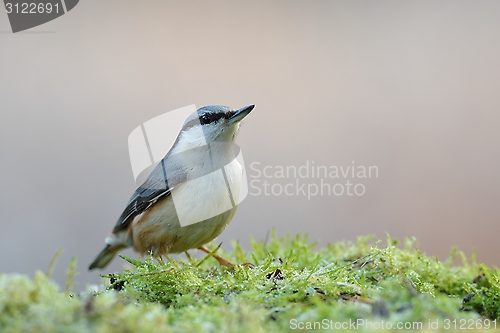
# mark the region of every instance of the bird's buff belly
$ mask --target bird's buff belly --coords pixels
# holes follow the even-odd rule
[[[197,223],[182,226],[177,217],[173,202],[169,197],[164,197],[149,209],[135,218],[127,234],[128,242],[138,253],[145,254],[151,252],[155,256],[165,255],[169,253],[178,253],[186,251],[193,248],[197,248],[211,241],[222,233],[236,212],[237,206],[230,209],[223,213]]]

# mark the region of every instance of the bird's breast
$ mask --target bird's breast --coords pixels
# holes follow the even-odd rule
[[[172,190],[171,197],[181,226],[192,224],[208,219],[223,213],[236,207],[240,201],[242,185],[243,173],[242,167],[237,160],[233,160],[222,168],[203,174],[197,174],[198,177],[192,178],[184,182]]]

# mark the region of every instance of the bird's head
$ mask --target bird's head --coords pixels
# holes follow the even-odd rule
[[[188,117],[185,122],[180,133],[180,141],[185,141],[192,142],[201,141],[201,144],[215,142],[234,142],[235,137],[238,130],[240,121],[250,113],[253,109],[254,105],[246,106],[237,110],[232,109],[226,106],[206,106],[199,109]]]

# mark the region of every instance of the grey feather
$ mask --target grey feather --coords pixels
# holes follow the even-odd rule
[[[119,218],[112,232],[117,233],[122,230],[126,229],[135,216],[139,215],[145,211],[161,198],[170,195],[173,188],[186,180],[187,175],[186,170],[181,167],[181,164],[175,162],[176,157],[167,155],[165,158],[161,160],[141,186],[136,190],[130,199],[125,209]],[[169,163],[164,163],[168,157]]]

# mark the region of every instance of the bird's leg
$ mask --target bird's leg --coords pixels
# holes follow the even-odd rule
[[[213,257],[218,261],[221,266],[225,266],[230,268],[234,268],[234,266],[236,266],[226,259],[223,258],[209,250],[206,246],[202,245],[204,246],[199,247],[199,249],[208,254],[212,254]]]

